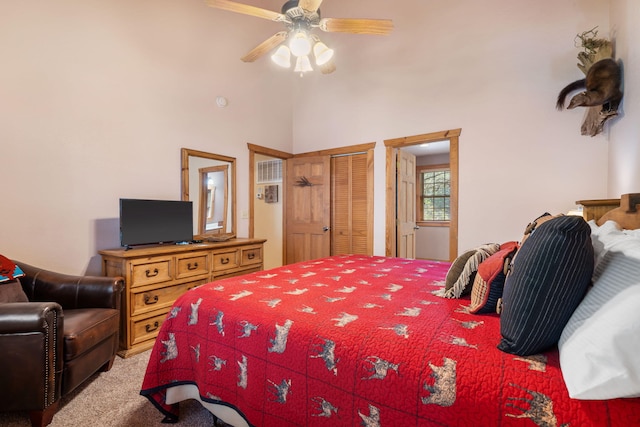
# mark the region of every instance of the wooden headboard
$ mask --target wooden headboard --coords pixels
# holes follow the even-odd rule
[[[586,221],[593,220],[598,221],[603,215],[611,210],[620,207],[620,199],[599,199],[595,200],[579,200],[575,202],[583,207],[583,216]]]
[[[620,199],[582,200],[575,202],[583,206],[583,217],[587,220],[595,220],[598,225],[602,225],[606,220],[612,220],[616,222],[624,229],[635,229],[640,228],[640,193],[630,193],[622,195]]]

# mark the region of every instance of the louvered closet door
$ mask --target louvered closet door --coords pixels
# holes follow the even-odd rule
[[[331,161],[332,191],[332,216],[331,251],[332,255],[345,254],[372,254],[372,215],[373,205],[372,178],[370,171],[372,164],[372,153],[362,153],[347,156],[333,157]]]

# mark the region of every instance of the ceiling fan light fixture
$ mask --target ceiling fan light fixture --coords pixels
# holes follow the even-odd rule
[[[313,48],[313,52],[316,60],[316,64],[320,66],[325,64],[332,58],[334,54],[334,50],[329,48],[322,42],[318,41]]]
[[[309,57],[305,55],[301,56],[299,56],[296,61],[296,65],[294,70],[295,72],[299,72],[301,75],[306,72],[313,71],[313,69],[310,62]]]
[[[311,51],[311,42],[305,30],[300,29],[295,31],[294,35],[291,38],[290,44],[289,46],[292,54],[298,57],[310,55],[309,54]]]
[[[289,48],[285,45],[281,45],[271,57],[272,61],[278,65],[284,68],[290,68],[291,64],[291,53]]]
[[[291,69],[292,55],[296,57],[295,71],[301,74],[312,70],[309,57],[313,54],[315,63],[323,74],[330,74],[336,70],[334,50],[327,47],[314,33],[316,29],[331,33],[341,33],[383,35],[389,35],[393,29],[393,22],[389,19],[335,18],[321,18],[320,7],[324,0],[285,0],[280,13],[274,11],[232,0],[206,0],[209,6],[222,10],[256,17],[284,24],[285,28],[265,40],[240,58],[243,62],[253,62],[268,53],[276,49],[271,58],[280,67]]]

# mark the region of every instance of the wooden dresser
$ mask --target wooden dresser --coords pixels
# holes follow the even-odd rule
[[[182,245],[164,245],[130,249],[123,248],[98,251],[102,258],[102,274],[108,276],[124,276],[126,282],[121,309],[120,350],[118,354],[123,357],[128,357],[151,348],[167,313],[175,300],[189,289],[211,281],[263,270],[263,247],[264,239],[243,239],[239,238],[223,242]]]

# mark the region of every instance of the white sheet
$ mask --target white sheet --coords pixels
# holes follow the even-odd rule
[[[172,404],[189,399],[194,399],[198,401],[208,410],[218,418],[226,423],[236,427],[251,427],[240,414],[232,408],[228,406],[220,404],[216,404],[204,401],[200,397],[199,391],[196,385],[190,384],[186,384],[167,388],[166,401],[168,404]]]

